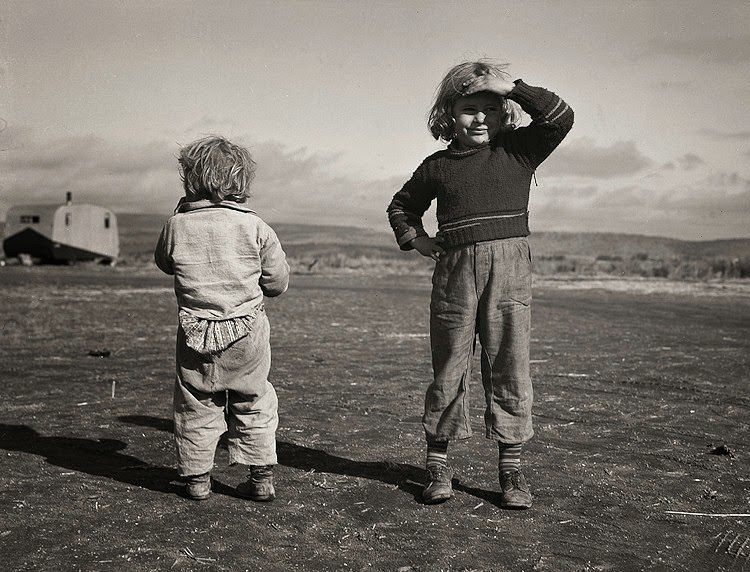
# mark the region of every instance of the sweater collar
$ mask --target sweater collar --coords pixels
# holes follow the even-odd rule
[[[472,155],[485,149],[489,148],[492,142],[487,142],[475,147],[473,147],[466,149],[460,149],[454,139],[449,145],[447,149],[450,154],[457,157],[464,156]]]
[[[187,202],[184,197],[180,199],[174,213],[184,213],[207,208],[226,208],[248,213],[257,214],[253,210],[241,204],[231,201],[224,201],[214,202],[206,199],[191,202]]]

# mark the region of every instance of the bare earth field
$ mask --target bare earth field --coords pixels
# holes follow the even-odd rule
[[[280,397],[278,499],[269,505],[240,500],[232,489],[244,477],[241,467],[226,467],[226,450],[218,450],[213,497],[201,503],[184,499],[176,477],[170,430],[176,308],[169,278],[150,270],[126,267],[0,267],[0,566],[1,570],[88,571],[376,570],[410,572],[447,570],[544,571],[625,570],[750,570],[750,291],[746,285],[684,287],[663,282],[586,282],[542,280],[535,287],[532,369],[536,388],[535,421],[537,436],[527,447],[523,462],[535,494],[535,506],[527,511],[504,511],[497,507],[496,447],[483,437],[483,398],[477,374],[472,393],[476,435],[451,449],[457,496],[442,506],[421,504],[424,452],[420,416],[424,388],[430,377],[428,336],[429,277],[294,276],[289,293],[268,302],[274,357],[272,378]]]

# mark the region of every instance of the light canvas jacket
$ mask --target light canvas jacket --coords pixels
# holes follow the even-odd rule
[[[240,204],[228,201],[214,203],[207,200],[192,202],[182,202],[162,230],[155,251],[155,262],[162,271],[174,276],[174,287],[180,314],[180,322],[188,338],[188,345],[203,353],[211,353],[225,348],[234,341],[247,334],[257,313],[262,310],[263,296],[276,297],[287,290],[289,278],[289,268],[285,254],[275,233],[255,212]]]

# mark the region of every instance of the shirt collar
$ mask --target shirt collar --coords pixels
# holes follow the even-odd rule
[[[226,208],[248,213],[257,214],[253,210],[239,203],[231,201],[223,201],[215,202],[205,199],[191,202],[187,202],[184,197],[179,200],[177,207],[175,209],[175,213],[184,213],[207,208]]]

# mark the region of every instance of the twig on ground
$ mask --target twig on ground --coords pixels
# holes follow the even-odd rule
[[[685,515],[697,516],[716,517],[722,517],[737,518],[750,517],[750,513],[703,513],[695,512],[673,511],[664,511],[668,514]]]
[[[201,563],[214,562],[215,559],[207,557],[199,557],[195,556],[191,549],[187,547],[182,550],[183,554],[189,558],[196,561]]]

